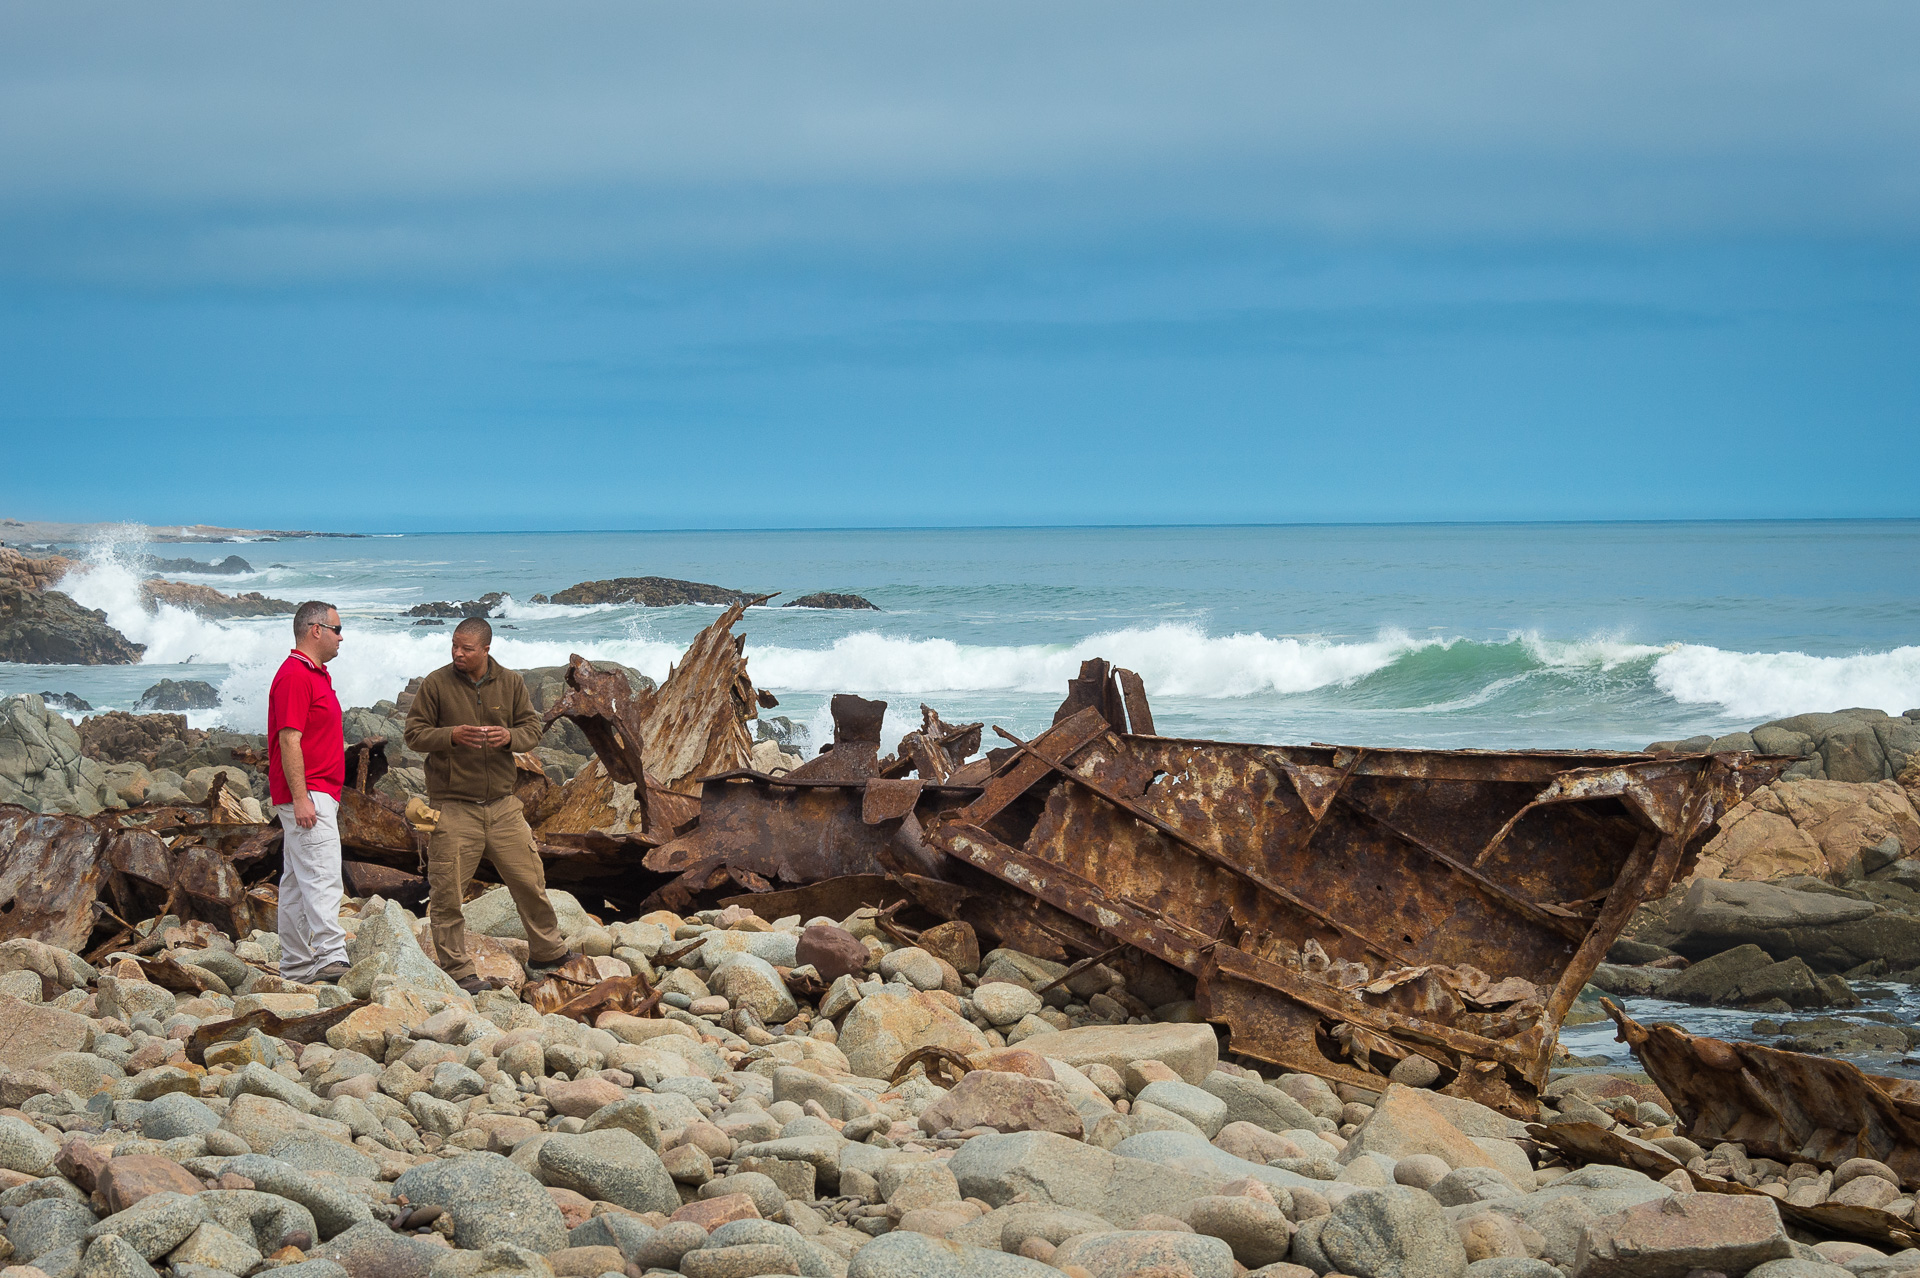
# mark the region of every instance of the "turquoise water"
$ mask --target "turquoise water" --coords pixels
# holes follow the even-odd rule
[[[826,697],[847,690],[890,700],[890,733],[915,725],[923,699],[953,720],[984,719],[1024,735],[1044,726],[1081,659],[1099,654],[1143,674],[1162,733],[1278,742],[1321,741],[1434,746],[1638,747],[1652,740],[1729,731],[1786,714],[1864,704],[1897,713],[1920,702],[1920,521],[1837,522],[456,534],[289,541],[200,548],[202,559],[238,552],[258,569],[248,576],[191,578],[220,588],[336,602],[348,627],[335,675],[348,704],[368,704],[446,660],[447,630],[414,627],[398,615],[414,603],[504,591],[513,597],[496,623],[495,656],[512,665],[560,664],[573,652],[623,661],[659,677],[716,609],[568,608],[524,602],[586,579],[655,574],[796,596],[821,589],[863,594],[883,613],[753,608],[742,622],[753,678],[781,698],[781,712],[823,728]],[[285,619],[213,623],[169,609],[143,611],[130,565],[140,533],[88,550],[99,567],[66,587],[150,650],[139,668],[0,667],[0,691],[73,691],[102,708],[128,708],[158,677],[203,678],[222,689],[222,707],[193,717],[257,730],[267,678],[289,643]]]

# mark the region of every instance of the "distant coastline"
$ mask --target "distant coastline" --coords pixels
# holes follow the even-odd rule
[[[246,543],[325,538],[365,538],[369,534],[332,531],[230,528],[202,524],[198,525],[144,526],[145,539],[154,543],[197,544]],[[110,538],[124,525],[111,522],[79,523],[7,519],[0,519],[0,543],[16,547],[87,544],[103,538]]]

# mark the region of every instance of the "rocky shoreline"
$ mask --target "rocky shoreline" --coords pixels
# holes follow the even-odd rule
[[[836,1278],[1082,1278],[1358,1275],[1367,1278],[1577,1278],[1712,1271],[1755,1278],[1887,1278],[1920,1270],[1920,1252],[1812,1236],[1785,1219],[1784,1205],[1853,1204],[1905,1221],[1915,1206],[1892,1168],[1861,1158],[1827,1170],[1765,1159],[1729,1142],[1707,1149],[1676,1133],[1671,1103],[1641,1077],[1581,1074],[1550,1083],[1538,1127],[1431,1089],[1438,1070],[1414,1056],[1371,1090],[1227,1058],[1178,981],[1096,964],[1076,970],[1004,947],[983,953],[964,922],[904,937],[881,910],[768,920],[741,906],[606,922],[554,894],[579,971],[527,985],[512,903],[496,888],[466,906],[470,934],[506,987],[466,996],[435,967],[423,921],[379,895],[346,902],[352,970],[338,985],[301,986],[276,974],[279,938],[269,930],[234,938],[172,917],[145,920],[93,961],[33,940],[0,943],[0,1209],[14,1278],[283,1273],[285,1278],[742,1278],[771,1273]],[[1572,1166],[1546,1137],[1563,1125],[1638,1140],[1688,1169],[1659,1180],[1622,1166]],[[651,1012],[552,1010],[611,977],[642,978],[659,994]],[[1742,1198],[1697,1188],[1710,1182],[1757,1191]]]

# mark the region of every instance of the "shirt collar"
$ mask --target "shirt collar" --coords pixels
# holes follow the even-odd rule
[[[326,668],[322,665],[313,661],[308,655],[298,649],[290,649],[290,655],[298,659],[313,671],[324,676],[328,675]]]

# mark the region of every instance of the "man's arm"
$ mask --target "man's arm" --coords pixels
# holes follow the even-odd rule
[[[435,684],[430,680],[423,684],[409,708],[405,723],[404,736],[408,749],[423,754],[451,751],[454,745],[454,728],[440,726],[440,709]]]
[[[509,711],[511,726],[509,748],[516,753],[532,750],[544,734],[544,727],[539,716],[533,708],[524,681],[515,677],[513,696]]]
[[[303,829],[313,828],[317,821],[317,812],[307,785],[302,744],[302,732],[292,728],[281,728],[278,734],[281,769],[292,796],[292,805],[296,822]]]

